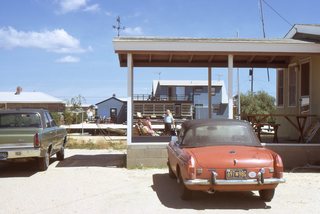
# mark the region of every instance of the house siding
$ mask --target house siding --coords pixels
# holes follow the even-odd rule
[[[112,108],[116,108],[117,110],[117,118],[121,118],[119,114],[122,112],[121,110],[124,104],[123,102],[115,98],[111,98],[103,102],[96,104],[98,108],[97,111],[97,116],[101,118],[109,118],[110,116],[110,109]]]
[[[297,90],[297,105],[293,107],[289,106],[288,99],[289,93],[289,81],[288,68],[284,69],[284,103],[283,107],[277,107],[277,113],[282,114],[299,114],[300,110],[301,86],[301,64],[308,62],[310,63],[309,89],[310,93],[310,111],[307,113],[311,114],[320,115],[320,86],[319,82],[320,76],[320,56],[314,56],[310,57],[296,57],[291,60],[289,64],[298,66],[297,85],[296,84]],[[294,140],[296,140],[299,136],[297,131],[286,119],[282,117],[276,118],[277,122],[281,125],[278,131],[278,136]],[[306,128],[314,122],[318,118],[310,118],[306,124]],[[295,123],[295,118],[293,118]]]
[[[159,85],[155,93],[155,97],[160,97],[160,100],[165,99],[170,99],[169,94],[169,88],[171,88],[171,98],[176,96],[176,87],[184,87],[184,95],[187,100],[193,100],[194,110],[194,119],[201,119],[208,118],[208,90],[207,86],[163,86]],[[213,107],[212,116],[214,118],[228,118],[228,111],[227,104],[222,103],[222,86],[211,86],[215,89],[215,93],[212,97],[212,103]],[[181,96],[182,94],[177,95]]]

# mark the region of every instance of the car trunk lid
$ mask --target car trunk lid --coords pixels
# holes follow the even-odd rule
[[[197,164],[201,167],[208,168],[213,168],[217,169],[222,168],[233,168],[264,167],[273,165],[272,156],[268,150],[262,147],[237,146],[214,146],[212,147],[206,147],[192,148],[188,149],[189,151],[196,160]]]

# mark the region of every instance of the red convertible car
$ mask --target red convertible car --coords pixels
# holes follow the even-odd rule
[[[259,191],[260,198],[265,201],[271,201],[274,195],[275,189],[279,183],[284,183],[283,172],[283,164],[280,156],[276,153],[263,147],[257,138],[250,124],[247,122],[235,120],[192,120],[183,123],[178,137],[172,137],[171,142],[167,145],[169,176],[176,179],[181,188],[181,198],[184,200],[191,199],[193,191],[205,191],[212,194],[216,191]]]

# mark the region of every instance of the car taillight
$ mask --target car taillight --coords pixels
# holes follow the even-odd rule
[[[37,132],[34,136],[34,147],[40,147],[40,144],[39,135]]]
[[[274,174],[276,178],[282,178],[283,176],[283,163],[281,158],[277,153],[274,157]]]
[[[191,179],[195,179],[196,177],[195,163],[195,159],[191,156],[188,162],[188,175],[189,175]]]

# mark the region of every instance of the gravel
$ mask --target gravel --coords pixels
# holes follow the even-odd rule
[[[285,173],[286,183],[278,185],[273,201],[265,203],[259,199],[257,192],[243,192],[217,193],[213,195],[197,192],[193,200],[189,201],[183,201],[179,198],[178,187],[175,180],[170,179],[166,169],[142,169],[128,170],[124,168],[125,158],[124,152],[103,150],[66,150],[66,158],[62,163],[53,158],[47,171],[37,173],[34,162],[8,163],[0,163],[0,188],[1,192],[0,203],[0,213],[55,213],[174,213],[297,213],[320,213],[320,174],[316,172]]]

